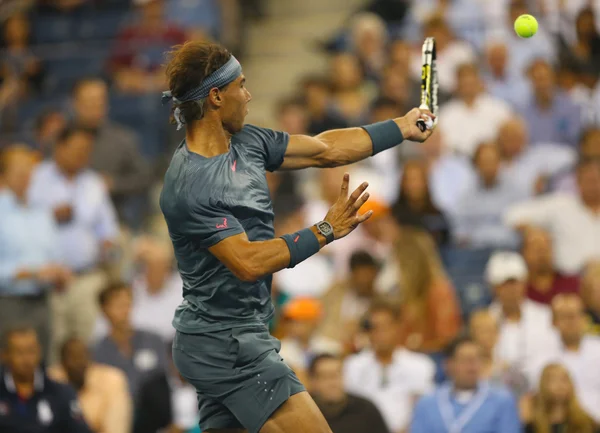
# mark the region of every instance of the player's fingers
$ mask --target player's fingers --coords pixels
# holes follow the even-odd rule
[[[349,179],[349,174],[347,173],[345,173],[343,177],[342,185],[341,186],[340,197],[345,199],[348,195]]]
[[[357,201],[366,189],[368,186],[368,182],[363,182],[351,195],[348,200],[347,203],[349,207],[356,203]]]
[[[371,210],[362,215],[357,216],[355,219],[355,221],[354,225],[358,225],[362,223],[368,219],[373,215],[373,211]]]
[[[433,120],[437,117],[429,110],[427,109],[420,109],[420,118],[425,120],[428,118],[429,118]]]
[[[358,212],[361,207],[367,202],[370,196],[370,195],[368,192],[364,194],[355,202],[353,207],[355,212]]]

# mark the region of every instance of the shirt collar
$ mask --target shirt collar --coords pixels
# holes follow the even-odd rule
[[[37,369],[34,374],[34,387],[35,391],[40,392],[44,391],[45,381],[44,375],[41,369]],[[13,393],[17,393],[15,381],[12,375],[7,369],[4,373],[4,380],[5,386],[8,392]]]

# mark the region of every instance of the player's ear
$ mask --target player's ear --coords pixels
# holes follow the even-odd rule
[[[221,106],[222,102],[222,98],[221,93],[218,88],[212,88],[209,93],[208,98],[212,104],[217,106]]]

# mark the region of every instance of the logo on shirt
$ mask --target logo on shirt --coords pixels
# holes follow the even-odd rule
[[[294,243],[297,243],[298,239],[299,241],[300,235],[297,235],[294,239]]]
[[[237,159],[236,161],[235,159],[231,167],[232,171],[235,172],[236,170]]]
[[[52,423],[53,419],[53,413],[48,402],[42,399],[38,404],[37,410],[38,414],[38,418],[40,422],[44,425],[48,425]]]
[[[144,349],[137,352],[134,356],[134,364],[137,369],[144,372],[150,371],[155,369],[158,365],[158,358],[157,354],[153,351],[149,349]]]
[[[227,222],[227,218],[223,218],[223,223],[221,224],[217,224],[216,227],[218,229],[223,229],[228,227]]]

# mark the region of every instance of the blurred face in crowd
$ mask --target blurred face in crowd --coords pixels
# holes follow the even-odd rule
[[[142,22],[144,26],[153,27],[151,26],[162,27],[163,25],[164,5],[163,0],[148,0],[147,2],[139,7],[140,13],[142,18]]]
[[[399,117],[402,115],[399,108],[397,104],[385,104],[374,108],[371,113],[370,119],[371,123],[375,123]]]
[[[498,77],[503,77],[505,74],[507,65],[508,57],[508,50],[506,45],[502,43],[492,43],[487,49],[486,53],[487,57],[487,61],[489,69],[493,76]]]
[[[308,122],[307,113],[305,107],[299,104],[288,104],[282,108],[278,114],[280,129],[290,134],[297,135],[307,134]]]
[[[582,42],[590,43],[595,35],[597,34],[595,23],[594,11],[590,8],[584,8],[580,13],[577,18],[576,23],[576,31],[578,40]]]
[[[391,354],[397,346],[398,338],[398,322],[391,312],[384,310],[379,310],[371,313],[369,317],[369,323],[370,327],[369,332],[369,339],[373,350],[376,354],[387,355]]]
[[[477,150],[474,157],[474,161],[476,170],[481,179],[486,186],[491,186],[495,185],[500,166],[500,160],[498,148],[494,143],[487,143],[481,145]]]
[[[440,131],[440,127],[437,126],[430,138],[420,145],[422,151],[427,159],[434,160],[441,156],[444,148],[443,141],[443,132]]]
[[[478,311],[471,316],[469,327],[470,333],[472,337],[481,347],[481,348],[486,355],[492,355],[498,338],[498,327],[496,319],[487,311]]]
[[[4,30],[4,39],[6,44],[9,48],[13,47],[17,48],[27,46],[30,33],[30,25],[25,15],[15,15],[5,21]]]
[[[112,327],[120,330],[127,329],[130,324],[130,315],[132,307],[132,296],[131,291],[127,288],[123,288],[123,289],[112,293],[102,308],[105,315]]]
[[[381,85],[381,91],[384,96],[392,100],[401,106],[406,106],[408,103],[408,98],[410,94],[409,87],[409,81],[407,73],[407,69],[403,69],[396,66],[389,66],[384,69]]]
[[[326,358],[320,360],[315,366],[313,374],[310,381],[311,392],[322,402],[332,404],[341,402],[345,397],[343,381],[342,362],[336,358]]]
[[[47,145],[48,146],[56,140],[62,130],[64,130],[67,125],[67,120],[65,116],[62,112],[56,111],[47,114],[41,122],[36,132],[36,137],[41,146]]]
[[[589,206],[600,206],[600,161],[594,161],[580,166],[577,171],[577,176],[578,186],[582,200]]]
[[[583,158],[594,159],[600,159],[600,129],[593,129],[585,134],[580,146],[580,151]]]
[[[342,180],[344,175],[345,169],[344,167],[337,167],[333,168],[323,169],[319,171],[320,181],[320,188],[321,196],[327,203],[332,204],[338,199],[340,193]]]
[[[363,296],[371,296],[374,292],[374,284],[378,274],[378,267],[373,265],[362,264],[351,270],[350,275],[353,287],[357,292],[358,295]]]
[[[464,342],[456,350],[453,357],[448,360],[448,372],[453,381],[456,388],[463,390],[472,390],[476,387],[482,373],[482,364],[481,349],[476,343],[470,342]]]
[[[41,350],[36,333],[32,330],[24,330],[12,333],[7,340],[4,353],[3,360],[5,364],[13,375],[15,382],[22,382],[33,381],[35,372],[40,364],[41,358]]]
[[[510,279],[495,287],[495,292],[496,298],[505,309],[514,310],[519,309],[525,294],[525,282],[515,279]]]
[[[427,173],[424,164],[419,161],[410,161],[405,164],[403,172],[401,188],[402,190],[401,195],[405,197],[411,202],[421,201],[425,199],[427,195]]]
[[[517,18],[522,15],[528,13],[528,8],[525,0],[512,0],[510,6],[509,10],[510,24],[512,25]]]
[[[544,368],[540,381],[540,396],[544,399],[547,404],[554,405],[563,405],[569,402],[572,398],[574,392],[571,379],[567,371],[563,366],[556,364],[551,364]]]
[[[107,117],[108,109],[108,89],[106,84],[101,80],[91,80],[80,84],[76,90],[74,97],[74,106],[77,122],[82,126],[89,128],[96,128],[100,127]]]
[[[442,17],[434,17],[425,24],[424,31],[424,37],[434,37],[436,41],[436,46],[439,51],[443,51],[447,45],[452,39],[452,34],[447,24]]]
[[[85,375],[90,363],[90,359],[88,349],[82,341],[78,339],[73,339],[65,343],[62,354],[62,365],[66,372],[70,384],[78,391],[84,387],[85,383]]]
[[[21,201],[25,201],[31,178],[34,168],[37,163],[37,159],[33,153],[27,149],[19,148],[12,150],[7,150],[3,158],[2,164],[4,168],[3,180],[6,187]]]
[[[587,308],[595,312],[600,313],[600,262],[596,261],[587,266],[584,273],[582,283],[582,295]]]
[[[356,89],[361,84],[362,76],[360,65],[357,58],[350,54],[338,54],[333,59],[331,64],[330,75],[331,81],[335,90],[343,92]]]
[[[318,320],[302,319],[296,320],[292,319],[288,319],[286,327],[286,336],[290,338],[294,339],[307,344],[311,339],[318,325]]]
[[[498,143],[499,149],[503,157],[509,160],[519,155],[524,150],[527,145],[528,137],[526,125],[520,118],[513,118],[504,123],[501,127],[498,134]]]
[[[549,99],[553,96],[555,88],[556,79],[554,71],[550,65],[546,61],[538,60],[530,67],[529,75],[534,92],[537,98]]]
[[[172,257],[169,251],[165,247],[164,249],[159,247],[156,251],[147,256],[145,264],[145,273],[148,290],[153,293],[159,292],[165,287],[165,283],[172,270]]]
[[[389,60],[391,65],[400,70],[408,70],[410,66],[412,54],[410,45],[405,42],[401,40],[396,40],[390,45]]]
[[[61,169],[63,171],[69,175],[74,175],[80,172],[84,169],[88,167],[93,147],[94,138],[91,134],[81,131],[72,134],[67,138],[61,142],[57,143],[55,150],[55,160]]]
[[[586,319],[582,300],[576,295],[558,295],[553,300],[552,305],[554,325],[559,332],[565,345],[578,344],[585,333],[586,327]]]
[[[464,101],[472,101],[481,91],[483,87],[476,65],[469,64],[460,66],[457,70],[457,96]]]
[[[304,96],[306,100],[308,110],[311,116],[316,117],[320,116],[326,112],[328,103],[330,96],[330,92],[329,85],[324,82],[313,81],[305,84],[304,87]]]
[[[525,261],[531,274],[545,274],[554,272],[553,257],[553,250],[552,239],[547,231],[537,228],[529,228],[524,232],[522,254]]]
[[[386,41],[387,37],[385,23],[377,15],[365,14],[358,16],[352,30],[352,38],[355,51],[360,58],[367,59],[374,55],[380,54],[385,48]]]

